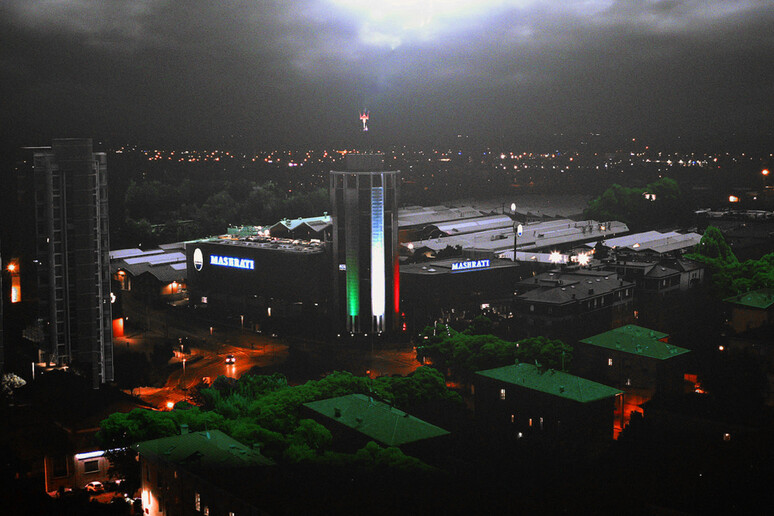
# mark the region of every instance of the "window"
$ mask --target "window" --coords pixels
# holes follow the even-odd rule
[[[201,511],[201,500],[199,492],[195,493],[195,510],[197,511]]]
[[[99,460],[86,460],[88,461],[84,461],[84,472],[87,473],[91,473],[98,472],[99,470]]]
[[[209,516],[209,510],[208,506],[205,506],[203,512],[204,516]]]
[[[608,366],[612,366],[613,364],[613,360],[612,358],[608,358]]]
[[[62,477],[66,477],[68,474],[68,464],[67,457],[63,455],[59,455],[52,458],[52,469],[54,478]]]
[[[513,423],[515,422],[515,414],[511,414],[511,419],[510,417],[511,423]]]
[[[627,378],[626,383],[627,386],[631,386],[631,378]]]
[[[506,392],[504,388],[503,388],[501,389],[500,390],[500,400],[505,400],[506,398]]]

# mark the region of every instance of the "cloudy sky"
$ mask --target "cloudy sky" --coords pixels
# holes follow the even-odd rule
[[[774,131],[774,2],[767,0],[82,0],[4,0],[0,5],[0,95],[2,99],[2,137],[19,144],[43,143],[50,137],[81,135],[152,142],[201,143],[224,141],[234,134],[262,144],[319,143],[357,138],[359,109],[371,110],[370,134],[383,141],[406,143],[431,135],[447,136],[459,133],[506,140],[516,135],[595,132],[643,137],[707,135],[721,140],[731,133],[764,134]]]

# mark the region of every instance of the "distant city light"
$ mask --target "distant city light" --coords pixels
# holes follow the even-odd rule
[[[769,175],[770,171],[767,169],[763,169],[761,172],[762,175],[767,176]]]
[[[731,194],[728,198],[728,201],[731,203],[735,203],[739,202],[739,197],[732,195]]]

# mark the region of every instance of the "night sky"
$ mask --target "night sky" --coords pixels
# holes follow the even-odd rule
[[[79,136],[129,141],[210,145],[236,137],[260,145],[326,144],[345,141],[359,131],[358,110],[371,110],[370,133],[377,141],[405,143],[460,134],[504,140],[530,135],[602,133],[652,138],[707,137],[721,142],[732,135],[771,135],[774,131],[774,3],[770,0],[624,0],[298,0],[222,1],[203,0],[4,0],[0,5],[0,95],[2,99],[2,138],[15,145],[47,143],[52,137]]]

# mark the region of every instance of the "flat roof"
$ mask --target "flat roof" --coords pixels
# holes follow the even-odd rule
[[[599,347],[660,360],[664,360],[690,352],[690,350],[669,344],[663,340],[667,338],[668,334],[634,325],[627,325],[581,340],[579,342]]]
[[[512,228],[514,223],[512,217],[501,215],[493,215],[461,220],[457,220],[428,225],[436,227],[440,231],[449,235],[457,234],[461,234],[493,229],[508,228]]]
[[[223,235],[221,236],[199,241],[195,243],[202,244],[212,244],[226,247],[231,246],[282,251],[300,253],[318,253],[324,251],[324,243],[320,241],[312,241],[297,239],[262,236],[247,236]]]
[[[134,277],[147,273],[155,277],[158,281],[166,283],[185,279],[186,259],[185,255],[182,251],[185,246],[184,242],[167,243],[156,248],[145,250],[134,248],[110,251],[110,266],[111,274],[123,269]]]
[[[481,217],[484,213],[469,206],[449,207],[441,205],[427,207],[413,206],[399,209],[398,214],[398,224],[400,228],[407,228],[416,226],[421,227],[427,225],[477,217]]]
[[[752,291],[727,298],[724,301],[734,304],[740,305],[753,308],[767,309],[774,305],[774,289],[770,288],[765,288],[754,291]]]
[[[387,446],[398,446],[417,441],[449,434],[446,430],[421,420],[383,402],[372,399],[362,394],[352,394],[333,398],[305,403],[304,406]]]
[[[638,233],[604,240],[604,246],[611,248],[627,248],[639,252],[649,250],[661,254],[676,250],[689,248],[693,247],[700,242],[702,235],[693,232],[682,234],[675,231],[663,233],[656,231],[648,231],[646,232]],[[593,247],[599,242],[589,242],[586,246]]]
[[[559,397],[582,403],[587,403],[613,397],[621,393],[621,390],[564,372],[551,369],[544,370],[533,364],[518,363],[512,365],[476,372],[477,375]]]
[[[408,274],[435,275],[472,273],[487,270],[518,267],[519,265],[509,260],[491,259],[487,259],[488,265],[480,264],[483,260],[470,259],[462,257],[457,257],[448,259],[434,260],[427,262],[404,264],[400,264],[400,272]],[[467,263],[469,262],[473,265],[469,268],[461,268],[457,270],[453,270],[453,264],[458,263]]]

